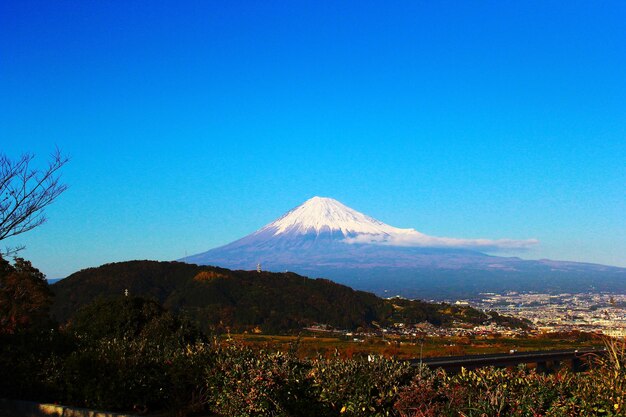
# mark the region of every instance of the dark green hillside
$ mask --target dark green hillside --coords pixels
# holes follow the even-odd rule
[[[454,320],[479,323],[489,317],[471,308],[454,308],[453,313],[448,305],[423,303],[418,301],[381,299],[373,294],[355,290],[324,279],[311,279],[292,273],[277,273],[249,271],[233,271],[214,267],[200,266],[177,262],[133,261],[105,265],[80,271],[51,286],[56,296],[51,312],[57,320],[64,322],[71,318],[77,310],[99,298],[121,297],[127,288],[130,295],[153,298],[170,310],[177,313],[182,312],[199,322],[203,329],[223,330],[227,328],[234,330],[250,330],[258,327],[264,331],[277,332],[297,329],[317,323],[327,324],[337,328],[353,329],[361,326],[370,327],[373,321],[383,324],[401,321],[412,323],[427,321],[439,325],[445,325]]]
[[[131,261],[125,262],[106,264],[99,267],[88,268],[75,273],[51,286],[56,296],[51,311],[56,320],[65,321],[73,315],[77,309],[93,301],[97,298],[122,295],[127,288],[131,295],[139,295],[155,299],[163,304],[174,290],[195,275],[200,268],[186,263],[145,261]]]
[[[224,269],[174,262],[132,261],[105,265],[80,271],[51,286],[56,296],[52,311],[56,319],[64,321],[70,318],[77,309],[101,297],[121,296],[127,288],[131,295],[154,298],[170,310],[177,312],[184,311],[200,322],[204,328],[227,327],[238,329],[259,327],[265,330],[277,331],[298,328],[316,323],[323,323],[342,328],[365,326],[390,312],[390,307],[375,295],[359,291],[321,279],[310,279],[291,273],[276,273],[249,271],[232,271]]]

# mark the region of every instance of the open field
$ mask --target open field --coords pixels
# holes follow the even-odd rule
[[[318,335],[309,334],[297,336],[246,334],[232,334],[223,338],[230,338],[255,348],[270,350],[295,350],[300,357],[328,356],[336,354],[345,357],[373,354],[401,359],[420,358],[420,350],[423,357],[429,357],[471,354],[504,353],[514,350],[522,351],[545,350],[574,349],[603,346],[602,340],[581,338],[574,335],[545,335],[522,338],[482,337],[425,337],[422,342],[420,339],[393,335],[389,336],[351,337],[330,334]]]

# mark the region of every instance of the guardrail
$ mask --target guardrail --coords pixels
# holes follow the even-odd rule
[[[16,400],[0,399],[0,416],[5,417],[140,417],[136,415],[115,413],[114,412],[102,411],[59,405]]]
[[[510,367],[522,364],[536,364],[537,370],[546,371],[552,368],[558,368],[562,362],[569,362],[572,370],[575,372],[585,370],[589,363],[589,359],[595,355],[602,355],[606,354],[606,349],[581,349],[579,350],[562,350],[519,352],[492,354],[424,358],[422,359],[413,359],[409,360],[412,366],[418,366],[420,363],[432,369],[442,368],[448,372],[459,372],[461,368],[472,369],[491,366],[498,367]]]

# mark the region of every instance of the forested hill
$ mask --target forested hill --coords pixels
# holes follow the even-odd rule
[[[131,261],[105,265],[76,272],[67,278],[52,285],[55,296],[52,313],[57,320],[65,322],[81,307],[99,298],[120,297],[126,289],[132,295],[156,299],[168,309],[178,313],[184,313],[197,320],[204,330],[215,329],[249,330],[258,327],[264,331],[275,332],[294,330],[317,323],[327,324],[336,328],[351,329],[401,321],[408,323],[428,321],[436,325],[445,325],[455,320],[478,323],[488,319],[486,315],[470,308],[403,300],[399,302],[380,298],[371,293],[360,291],[322,279],[311,279],[292,273],[278,273],[247,271],[233,271],[226,269],[175,262]]]

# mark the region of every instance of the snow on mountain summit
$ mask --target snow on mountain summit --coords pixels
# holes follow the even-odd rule
[[[221,247],[185,258],[186,261],[201,263],[212,262],[219,264],[228,259],[236,259],[247,254],[252,257],[270,259],[270,254],[290,260],[286,265],[293,260],[323,254],[335,256],[342,252],[354,250],[381,250],[386,247],[448,248],[491,251],[495,250],[527,247],[538,243],[533,239],[524,240],[502,239],[468,239],[431,236],[410,228],[398,228],[384,223],[351,208],[334,199],[315,196],[259,230]],[[227,263],[232,266],[240,263]]]
[[[275,236],[286,234],[307,234],[312,233],[319,234],[323,232],[340,232],[345,238],[361,234],[387,236],[400,233],[417,232],[411,229],[400,229],[386,224],[346,206],[335,199],[315,196],[287,213],[275,221],[260,229],[257,233],[264,233],[271,232]]]
[[[391,226],[346,206],[335,199],[315,196],[271,223],[249,236],[251,238],[260,238],[265,239],[268,235],[271,239],[294,238],[301,236],[314,236],[328,235],[334,240],[340,240],[347,244],[369,244],[401,246],[465,248],[491,250],[525,248],[539,243],[534,239],[521,240],[507,239],[470,239],[430,236],[419,232],[412,228],[399,228]]]

